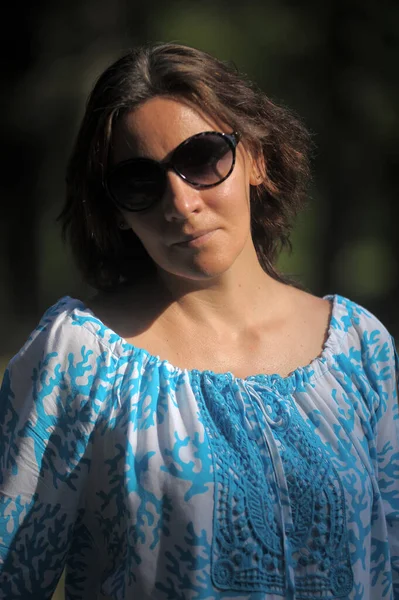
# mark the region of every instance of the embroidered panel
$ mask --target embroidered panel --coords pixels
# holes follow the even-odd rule
[[[290,567],[294,573],[297,599],[309,600],[314,598],[329,600],[346,596],[353,587],[353,579],[348,544],[343,487],[337,472],[319,440],[302,418],[295,406],[289,398],[279,395],[255,381],[241,381],[243,390],[238,389],[237,381],[230,377],[209,374],[201,378],[194,375],[193,384],[203,405],[204,419],[213,455],[215,474],[214,530],[212,554],[212,575],[214,584],[218,589],[246,592],[262,591],[286,596]]]

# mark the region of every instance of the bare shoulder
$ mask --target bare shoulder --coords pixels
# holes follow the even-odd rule
[[[330,300],[319,297],[312,294],[308,292],[295,288],[291,288],[292,297],[297,304],[299,309],[305,313],[314,314],[317,316],[323,316],[328,318],[331,312],[331,304]]]
[[[294,319],[298,324],[299,329],[305,330],[309,333],[314,331],[314,335],[320,339],[326,339],[328,332],[331,319],[332,310],[333,306],[331,301],[311,294],[302,290],[294,288],[290,288],[290,299],[292,307]]]

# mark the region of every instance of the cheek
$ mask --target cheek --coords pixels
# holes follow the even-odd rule
[[[250,188],[249,184],[246,180],[244,171],[240,170],[235,176],[234,172],[231,177],[224,182],[220,187],[219,193],[215,197],[215,205],[222,209],[223,213],[227,214],[231,217],[239,214],[241,218],[243,214],[247,214],[250,208]]]
[[[125,220],[129,225],[135,234],[141,241],[145,246],[151,245],[151,241],[155,241],[157,233],[160,227],[157,223],[158,221],[153,214],[149,214],[149,213],[138,216],[130,213],[124,215]]]

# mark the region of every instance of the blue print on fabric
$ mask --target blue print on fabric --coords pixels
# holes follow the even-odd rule
[[[0,394],[0,598],[50,600],[65,563],[67,567],[66,587],[68,600],[81,600],[100,595],[118,600],[134,597],[155,597],[164,600],[264,599],[272,593],[286,600],[383,600],[399,599],[399,471],[397,383],[394,379],[394,347],[387,332],[369,312],[337,295],[325,352],[316,360],[284,379],[276,375],[256,375],[241,381],[230,373],[183,371],[129,344],[101,323],[83,304],[66,298],[50,309],[6,372]]]
[[[35,407],[34,421],[31,417],[19,433],[20,437],[31,438],[34,445],[37,465],[42,469],[49,470],[52,474],[52,481],[55,488],[64,483],[76,492],[75,481],[83,465],[89,466],[88,459],[84,457],[89,441],[90,430],[86,425],[94,425],[97,412],[101,406],[100,402],[107,392],[107,388],[93,385],[94,374],[100,372],[106,360],[106,355],[100,355],[97,359],[97,368],[93,369],[90,359],[92,353],[83,346],[81,350],[81,360],[76,360],[73,354],[68,355],[68,366],[66,371],[62,371],[62,366],[57,360],[57,353],[49,353],[39,363],[32,376],[32,397]],[[97,410],[89,400],[92,390],[96,388]],[[47,435],[49,440],[43,454],[43,438]],[[42,435],[38,436],[37,427],[42,427]],[[112,376],[106,370],[107,378]]]
[[[87,581],[86,577],[90,567],[90,559],[94,553],[98,553],[93,537],[84,522],[86,515],[85,510],[79,509],[74,527],[72,543],[68,553],[67,569],[65,582],[66,592],[66,598],[69,600],[82,600],[85,596],[86,585]]]
[[[160,536],[170,536],[169,523],[172,506],[170,499],[164,494],[159,500],[155,494],[146,488],[144,483],[151,459],[156,454],[153,450],[141,456],[134,453],[131,443],[127,443],[127,449],[123,448],[121,444],[115,444],[115,456],[106,460],[108,485],[96,494],[99,499],[99,509],[94,513],[105,541],[109,558],[111,565],[105,579],[109,578],[107,590],[123,598],[126,591],[126,585],[136,581],[135,567],[141,563],[141,558],[138,551],[138,545],[148,545],[151,550],[159,544]],[[128,497],[132,494],[137,498],[137,504],[133,513]]]
[[[13,403],[15,396],[11,388],[10,372],[8,368],[5,373],[2,386],[0,390],[0,424],[2,435],[0,435],[0,484],[3,483],[7,470],[11,469],[14,475],[18,473],[17,460],[18,448],[17,441],[18,431],[17,433],[18,415],[14,408]]]
[[[187,534],[184,539],[187,545],[185,548],[175,544],[174,552],[166,551],[167,564],[166,569],[167,573],[164,582],[157,581],[155,585],[156,589],[168,600],[203,600],[215,597],[215,593],[209,577],[209,567],[211,555],[211,550],[209,542],[207,540],[206,531],[202,530],[199,535],[195,533],[193,523],[187,524]]]
[[[7,547],[11,550],[3,564],[0,557],[0,566],[5,575],[0,577],[0,597],[9,599],[50,598],[56,586],[59,579],[72,536],[73,525],[67,515],[62,509],[60,505],[53,506],[43,503],[37,502],[37,498],[27,501],[20,496],[13,499],[0,496],[0,547]],[[19,522],[21,514],[25,514],[23,523]],[[32,565],[37,565],[36,569],[32,569]]]
[[[164,451],[165,457],[171,458],[171,461],[166,461],[166,466],[161,466],[161,470],[169,473],[179,479],[190,482],[190,487],[184,495],[184,501],[188,502],[193,496],[207,492],[209,488],[209,484],[213,483],[212,466],[212,460],[209,451],[209,441],[205,438],[201,443],[199,433],[196,432],[192,441],[189,436],[182,439],[179,438],[179,434],[175,431],[175,437],[176,441],[171,451],[167,447]],[[180,456],[180,450],[188,446],[193,446],[196,450],[194,454],[197,464],[193,461],[185,462]]]
[[[349,553],[343,487],[337,473],[320,443],[302,419],[293,405],[275,394],[265,393],[256,381],[246,385],[247,389],[256,389],[264,405],[265,412],[248,397],[244,420],[248,414],[254,431],[244,427],[242,410],[236,400],[237,390],[228,377],[215,375],[203,380],[193,375],[193,387],[203,399],[203,414],[207,415],[206,424],[215,463],[215,507],[212,564],[212,577],[217,588],[251,592],[260,590],[285,596],[287,588],[287,559],[277,507],[279,499],[292,513],[293,528],[286,533],[295,572],[296,598],[306,600],[313,593],[316,597],[326,599],[341,598],[349,593],[354,584]],[[269,444],[274,445],[281,458],[288,489],[284,491],[278,478],[274,486],[270,484],[270,460],[276,456]],[[263,443],[263,458],[255,431],[256,421],[261,429],[270,426],[272,435],[267,444]]]

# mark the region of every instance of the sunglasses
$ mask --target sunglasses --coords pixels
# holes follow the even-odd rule
[[[148,209],[161,200],[164,195],[167,185],[167,171],[171,169],[180,177],[189,184],[199,189],[211,188],[218,185],[227,179],[233,171],[236,158],[236,148],[240,138],[237,132],[228,134],[206,130],[187,139],[175,148],[169,160],[160,162],[146,158],[135,158],[121,162],[112,169],[105,180],[104,185],[108,195],[115,204],[121,209],[133,212],[137,212]]]

